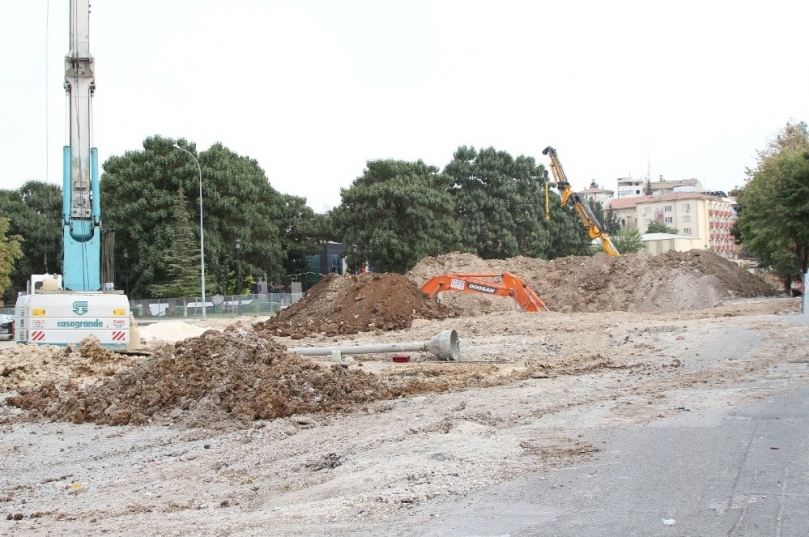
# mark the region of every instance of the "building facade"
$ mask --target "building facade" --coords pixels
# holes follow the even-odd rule
[[[577,192],[584,202],[593,201],[601,203],[602,207],[604,206],[612,200],[615,192],[612,190],[602,188],[594,181],[592,181],[589,187],[583,191]]]
[[[693,246],[712,251],[728,259],[737,259],[738,249],[730,232],[735,223],[736,218],[730,198],[709,195],[697,192],[674,192],[655,196],[641,196],[612,200],[606,208],[612,208],[624,228],[638,229],[641,234],[645,234],[650,224],[654,222],[676,230],[679,237],[688,239]]]

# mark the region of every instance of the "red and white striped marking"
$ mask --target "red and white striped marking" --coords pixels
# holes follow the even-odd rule
[[[32,331],[31,334],[30,340],[33,341],[44,341],[45,337],[45,332],[43,331]]]
[[[112,334],[112,340],[115,341],[124,341],[126,336],[126,332],[124,331],[113,331]]]

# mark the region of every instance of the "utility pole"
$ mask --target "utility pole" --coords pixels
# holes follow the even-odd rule
[[[235,244],[237,252],[237,272],[238,276],[237,279],[238,285],[237,289],[238,295],[237,316],[242,314],[241,301],[241,291],[242,287],[241,276],[240,249],[241,251],[241,240],[237,237]]]

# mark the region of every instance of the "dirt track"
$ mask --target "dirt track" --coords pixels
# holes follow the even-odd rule
[[[254,334],[246,324],[174,345],[157,346],[155,356],[132,364],[90,349],[65,356],[3,352],[1,386],[18,406],[0,406],[4,442],[0,446],[0,513],[21,519],[0,521],[4,535],[64,534],[263,535],[360,534],[375,526],[380,534],[408,534],[429,511],[431,503],[530,472],[597,458],[599,447],[588,440],[588,429],[626,426],[679,412],[678,407],[724,408],[764,393],[746,388],[748,382],[777,371],[790,371],[791,380],[806,379],[807,333],[795,299],[761,297],[773,291],[749,291],[760,281],[729,271],[735,290],[705,264],[687,257],[665,268],[671,276],[646,290],[672,284],[700,291],[686,300],[663,299],[656,312],[620,311],[523,313],[508,302],[457,294],[444,301],[463,315],[407,320],[408,327],[385,331],[383,325],[349,335],[309,330],[303,338],[267,337],[267,322]],[[412,364],[392,364],[387,356],[358,355],[342,365],[287,356],[279,345],[313,346],[425,340],[444,328],[459,331],[463,361],[454,364],[436,363],[426,353],[411,353]],[[502,272],[507,269],[485,265],[466,268],[474,260],[455,255],[453,270]],[[574,288],[563,290],[585,303],[590,272]],[[596,258],[557,260],[558,273],[568,266],[605,262]],[[537,281],[526,259],[524,266],[507,270]],[[260,402],[284,389],[288,397],[262,407]],[[550,291],[529,280],[550,305],[556,301]],[[447,267],[446,259],[435,258],[419,265],[434,264]],[[609,291],[634,297],[618,284]],[[727,300],[748,292],[759,298]],[[697,300],[714,300],[708,307],[696,307]],[[554,270],[543,271],[549,282]]]

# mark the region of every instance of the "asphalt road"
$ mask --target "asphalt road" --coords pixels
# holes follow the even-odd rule
[[[433,509],[434,517],[412,534],[432,537],[521,536],[809,536],[809,385],[803,384],[772,396],[728,411],[686,412],[639,427],[603,432],[603,449],[596,461],[493,486]],[[773,379],[757,383],[763,389],[784,379]],[[809,368],[809,363],[794,363],[794,368]]]

